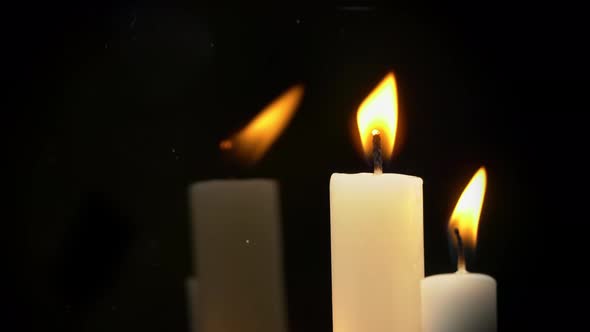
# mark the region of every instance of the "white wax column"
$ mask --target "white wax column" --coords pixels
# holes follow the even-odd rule
[[[420,332],[420,282],[424,276],[422,188],[422,178],[397,174],[382,174],[362,173],[360,174],[333,174],[330,184],[332,282],[333,332]]]
[[[422,282],[423,332],[493,332],[497,331],[496,314],[496,281],[488,275],[462,272],[451,274],[444,274],[427,277]]]
[[[282,332],[286,330],[286,319],[282,266],[282,250],[279,197],[279,189],[276,181],[265,179],[250,179],[248,180],[214,180],[197,183],[192,186],[190,191],[193,226],[193,240],[196,252],[194,256],[199,283],[198,302],[200,332],[225,332],[230,331],[253,332]]]

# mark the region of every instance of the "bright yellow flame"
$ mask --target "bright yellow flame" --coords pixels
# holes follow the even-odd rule
[[[472,178],[464,190],[457,203],[449,222],[449,229],[451,236],[455,237],[454,230],[458,229],[465,247],[475,248],[477,237],[478,226],[486,189],[487,177],[485,168],[482,165]]]
[[[292,118],[302,98],[304,89],[302,85],[295,85],[278,97],[261,111],[252,121],[236,134],[220,143],[220,148],[233,151],[238,159],[247,164],[253,164],[260,160],[285,128]]]
[[[397,88],[394,74],[390,72],[378,85],[361,104],[357,113],[357,123],[364,152],[369,156],[372,151],[372,141],[373,133],[376,132],[381,134],[382,151],[384,158],[389,159],[392,155],[397,128],[398,116]]]

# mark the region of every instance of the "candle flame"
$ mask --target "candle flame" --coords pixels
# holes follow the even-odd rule
[[[454,239],[454,243],[457,244],[456,237],[454,233],[458,231],[465,247],[474,248],[476,244],[478,227],[486,189],[487,178],[486,169],[482,166],[478,170],[465,188],[457,203],[450,219],[449,226],[450,236]]]
[[[246,164],[253,164],[259,161],[272,145],[291,120],[302,98],[304,90],[303,85],[295,85],[286,91],[268,105],[249,123],[241,130],[231,137],[220,142],[220,149],[227,151],[231,151],[238,159]]]
[[[366,98],[359,107],[357,114],[357,123],[360,137],[363,149],[367,156],[372,153],[372,138],[375,133],[381,134],[381,138],[382,152],[385,159],[389,159],[392,154],[394,146],[397,127],[398,117],[397,87],[394,75],[391,71]]]

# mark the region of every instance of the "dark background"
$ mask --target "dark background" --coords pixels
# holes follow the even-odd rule
[[[331,305],[328,183],[331,172],[364,172],[370,168],[355,149],[351,121],[360,102],[390,69],[395,71],[399,87],[401,126],[395,157],[385,170],[423,177],[426,275],[454,271],[445,231],[448,216],[465,184],[481,164],[487,166],[489,185],[480,225],[477,256],[469,270],[493,275],[498,281],[500,331],[547,330],[578,330],[585,318],[587,237],[585,152],[586,68],[587,19],[580,8],[519,2],[459,3],[448,5],[346,1],[328,5],[201,3],[197,1],[92,1],[28,3],[6,10],[8,26],[4,42],[11,106],[6,106],[9,162],[17,167],[17,223],[26,235],[14,245],[10,258],[7,324],[16,323],[21,331],[188,331],[183,279],[190,273],[189,224],[186,189],[194,181],[225,176],[216,147],[219,140],[239,128],[282,91],[298,81],[306,85],[306,94],[295,119],[263,160],[244,174],[278,178],[282,183],[286,271],[291,331],[331,331]]]

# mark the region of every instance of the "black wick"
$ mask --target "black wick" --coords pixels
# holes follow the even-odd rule
[[[466,272],[465,254],[464,249],[462,238],[458,229],[456,228],[455,227],[454,232],[454,233],[457,239],[457,247],[458,261],[457,263],[458,271],[462,272]]]

